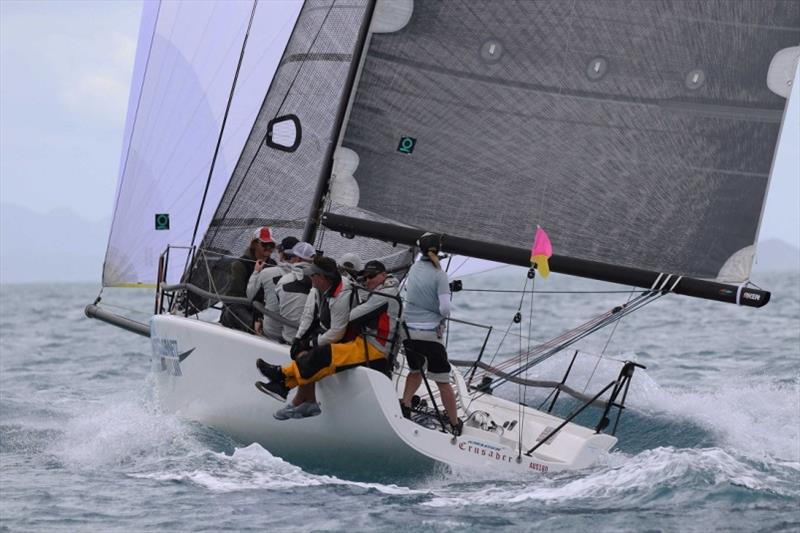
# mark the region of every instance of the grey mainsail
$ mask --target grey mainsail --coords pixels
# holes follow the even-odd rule
[[[354,174],[360,190],[359,208],[408,225],[509,246],[530,246],[536,224],[546,227],[559,255],[699,278],[743,282],[748,276],[785,100],[769,91],[766,80],[771,58],[780,50],[800,43],[800,3],[788,1],[699,2],[557,1],[472,1],[416,2],[410,22],[398,32],[373,35],[342,144],[357,153],[361,162]]]

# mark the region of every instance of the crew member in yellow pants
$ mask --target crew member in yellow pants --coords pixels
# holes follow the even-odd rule
[[[369,366],[380,368],[386,360],[384,353],[379,350],[361,336],[357,336],[356,338],[348,342],[317,347],[301,355],[294,361],[282,368],[284,386],[288,389],[318,381],[339,371],[370,363]]]
[[[358,366],[366,365],[389,376],[391,372],[390,357],[396,344],[397,320],[400,309],[398,298],[399,282],[389,273],[381,262],[374,260],[368,262],[362,272],[364,286],[356,289],[366,293],[365,297],[357,299],[362,302],[350,310],[348,326],[351,330],[357,328],[361,333],[351,340],[326,344],[318,344],[312,348],[298,353],[292,362],[282,368],[259,359],[257,363],[260,372],[269,379],[269,383],[257,382],[256,387],[263,392],[280,400],[285,400],[291,388],[308,385],[334,373]]]

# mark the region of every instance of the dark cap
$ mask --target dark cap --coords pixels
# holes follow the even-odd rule
[[[338,274],[338,269],[335,261],[329,257],[323,256],[319,257],[315,257],[312,264],[307,269],[307,274],[310,276],[317,275],[321,275],[334,280]]]
[[[432,250],[438,253],[441,249],[441,236],[437,234],[427,232],[421,235],[417,241],[417,245],[420,247],[420,252],[424,255]]]
[[[292,236],[288,236],[283,239],[280,243],[277,248],[280,251],[288,251],[292,249],[299,241],[298,239]]]
[[[362,271],[362,275],[372,274],[376,274],[386,272],[386,268],[384,264],[377,260],[371,260],[366,263]]]

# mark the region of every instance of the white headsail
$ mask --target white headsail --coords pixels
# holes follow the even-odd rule
[[[197,224],[196,242],[201,239],[234,169],[293,29],[303,2],[299,0],[273,0],[256,4],[249,1],[195,1],[145,2],[129,106],[112,227],[103,272],[103,286],[147,285],[155,282],[158,257],[169,246],[190,247]],[[178,281],[185,266],[186,250],[171,253],[167,281]],[[222,125],[240,58],[241,63],[224,130]],[[221,135],[221,142],[216,160],[213,155]],[[250,32],[243,50],[244,39],[250,24]]]

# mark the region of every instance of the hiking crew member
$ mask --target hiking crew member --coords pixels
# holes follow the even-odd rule
[[[440,248],[439,236],[426,232],[418,241],[422,255],[420,260],[411,266],[406,283],[407,292],[404,313],[404,326],[407,336],[403,343],[409,370],[401,402],[404,415],[410,413],[411,399],[422,382],[423,377],[422,372],[426,371],[428,377],[436,383],[454,434],[459,435],[463,426],[462,420],[458,419],[455,394],[450,382],[450,374],[451,368],[443,341],[444,323],[450,312],[450,290],[447,275],[440,267],[438,253]]]
[[[281,310],[277,288],[277,284],[283,276],[292,271],[291,263],[293,259],[290,251],[298,242],[296,238],[290,236],[283,239],[277,247],[279,261],[276,265],[270,266],[263,260],[256,261],[255,266],[247,285],[246,296],[252,300],[260,294],[264,294],[262,300],[267,311],[274,315],[267,314],[261,319],[255,320],[255,330],[257,334],[261,334],[268,339],[279,342],[284,342],[282,333],[285,326],[277,317],[277,315],[285,316]],[[296,323],[299,319],[299,315],[293,318]],[[306,288],[304,296],[309,292]],[[313,251],[313,247],[307,245]]]
[[[259,387],[262,391],[275,397],[285,399],[291,388],[313,383],[336,372],[357,366],[368,365],[388,374],[387,356],[391,353],[394,344],[399,304],[397,300],[386,295],[369,292],[366,300],[349,311],[338,341],[325,343],[322,334],[317,345],[299,353],[293,362],[282,368],[259,360],[258,367],[270,382]],[[337,325],[342,325],[340,312],[350,305],[343,302],[345,298],[352,299],[352,291],[347,280],[329,270],[330,265],[335,268],[335,262],[323,265],[316,261],[311,271],[315,288],[323,294],[319,316],[321,325],[326,323],[325,299],[329,301],[329,314],[332,325],[336,314]],[[369,261],[364,270],[368,289],[395,296],[399,291],[399,284],[395,278],[387,273],[383,264],[377,261]],[[330,279],[330,287],[323,287]]]
[[[247,297],[247,290],[248,282],[258,260],[270,264],[276,264],[269,258],[275,246],[270,228],[265,226],[257,229],[253,232],[249,246],[243,255],[231,264],[228,285],[225,294],[229,296],[242,297]],[[226,327],[244,331],[253,331],[255,326],[255,318],[260,318],[260,313],[255,314],[249,306],[241,304],[225,304],[219,322]]]
[[[367,293],[360,299],[361,303],[352,308],[350,315],[350,327],[357,327],[360,333],[351,343],[351,348],[340,344],[333,345],[336,360],[341,354],[343,361],[345,350],[353,351],[349,359],[355,362],[352,366],[365,364],[390,376],[391,372],[391,363],[395,350],[400,304],[396,297],[399,293],[399,281],[386,271],[384,264],[376,260],[368,261],[361,273],[367,290],[356,289],[361,294]],[[337,365],[336,371],[341,371],[346,367]]]
[[[334,260],[327,257],[316,257],[306,271],[310,278],[313,286],[307,297],[297,334],[293,340],[290,354],[293,360],[286,368],[292,368],[295,375],[303,375],[311,377],[330,363],[330,345],[345,338],[354,294],[349,280],[341,276]],[[275,418],[282,419],[316,415],[321,412],[315,396],[314,379],[304,379],[302,383],[293,380],[292,387],[300,387],[292,403],[275,413]],[[274,381],[264,385],[268,390],[260,389],[275,397],[285,399],[288,394],[288,389],[282,382],[281,368],[258,359],[257,365],[262,374]],[[270,387],[280,392],[275,393]]]
[[[337,262],[339,266],[340,273],[349,277],[353,282],[357,282],[363,268],[361,259],[357,254],[350,252],[343,254]]]
[[[306,271],[315,254],[315,250],[310,243],[300,242],[286,252],[287,265],[289,269],[287,273],[279,279],[276,285],[276,292],[278,300],[280,314],[285,318],[295,323],[300,324],[308,295],[312,288],[312,282]],[[297,335],[298,327],[283,324],[281,332],[281,340],[289,345]]]

